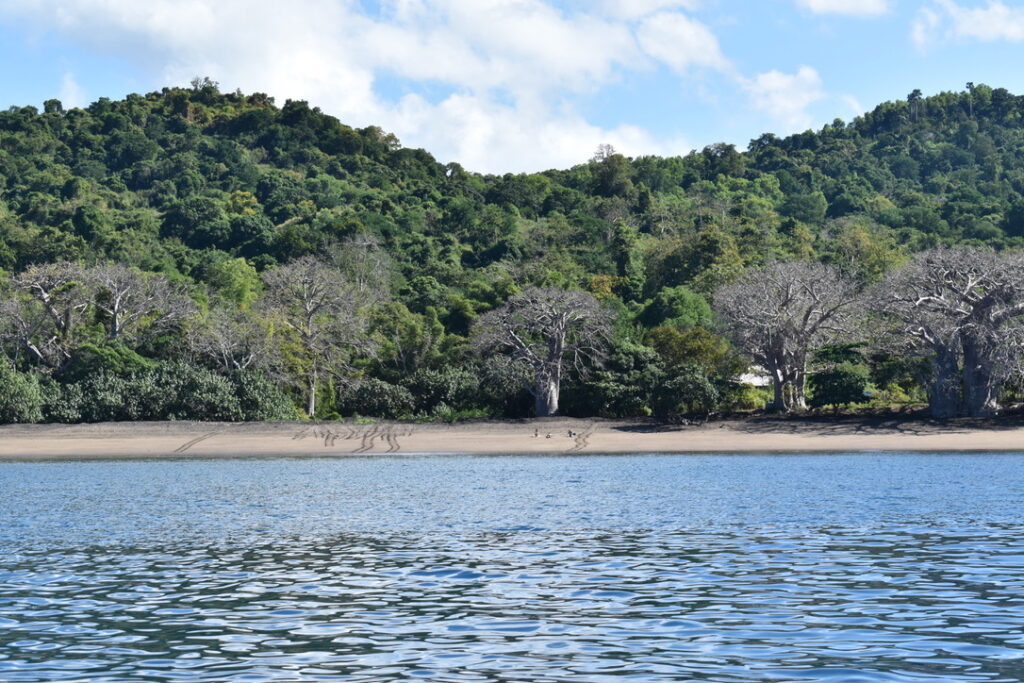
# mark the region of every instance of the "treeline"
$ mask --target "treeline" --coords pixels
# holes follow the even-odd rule
[[[858,119],[783,139],[764,134],[743,151],[717,144],[684,157],[628,159],[605,146],[588,162],[564,171],[484,177],[410,149],[377,128],[353,129],[301,101],[278,106],[264,94],[221,93],[214,82],[197,79],[192,86],[65,110],[59,101],[0,112],[0,342],[7,359],[3,383],[8,421],[134,419],[270,419],[298,415],[407,417],[520,416],[557,410],[576,415],[628,416],[761,407],[779,397],[734,382],[751,362],[751,353],[723,312],[720,293],[773,262],[812,261],[833,268],[862,293],[927,248],[959,245],[1010,252],[1024,245],[1024,99],[987,86],[887,103]],[[874,331],[808,352],[809,402],[818,403],[845,382],[880,402],[926,401],[934,389],[924,368],[938,361],[916,348],[880,346]],[[575,292],[582,310],[600,310],[600,324],[564,344],[565,369],[545,370],[532,341],[517,350],[493,335],[503,316],[543,301],[540,292]],[[534,341],[546,338],[543,326],[533,328]]]

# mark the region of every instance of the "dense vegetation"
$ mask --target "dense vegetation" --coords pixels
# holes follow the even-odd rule
[[[471,343],[476,321],[530,287],[585,291],[601,302],[611,318],[602,361],[562,377],[561,411],[573,415],[629,416],[762,407],[768,396],[732,381],[749,363],[723,335],[709,305],[715,290],[772,261],[818,260],[868,286],[916,253],[940,245],[983,245],[1002,250],[1024,247],[1024,98],[984,86],[883,104],[862,117],[782,139],[766,133],[742,151],[721,143],[683,157],[629,159],[604,146],[590,161],[567,170],[488,177],[443,164],[376,128],[353,129],[301,101],[277,105],[265,94],[220,93],[215,83],[197,79],[189,89],[175,88],[65,111],[58,100],[0,112],[0,284],[6,304],[0,323],[5,363],[0,363],[0,421],[143,419],[276,419],[312,411],[321,419],[356,414],[388,417],[526,416],[533,410],[529,379]],[[876,401],[924,400],[917,357],[870,349],[862,341],[819,349],[811,361],[811,405],[855,402],[870,388]],[[301,330],[281,276],[316,262],[346,284],[332,304],[333,326]],[[130,264],[140,286],[158,293],[136,313],[130,335],[112,327],[110,264]],[[72,276],[46,294],[31,282],[42,264],[57,264]],[[75,320],[74,330],[47,308],[46,296],[60,300]]]

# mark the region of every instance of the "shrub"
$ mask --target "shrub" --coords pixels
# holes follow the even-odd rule
[[[242,419],[243,414],[239,400],[231,383],[224,377],[204,368],[183,363],[166,363],[154,370],[135,376],[132,383],[142,398],[141,419],[153,420],[180,419],[222,421],[237,421]]]
[[[339,410],[344,414],[366,415],[383,418],[393,419],[410,416],[414,412],[415,403],[412,395],[409,390],[402,386],[394,385],[375,378],[369,378],[364,380],[354,389],[339,397]]]
[[[722,391],[721,407],[731,411],[747,411],[763,409],[772,399],[771,393],[768,389],[747,384],[734,384],[730,383]]]
[[[842,362],[826,370],[820,371],[809,378],[809,383],[811,394],[808,402],[811,407],[818,408],[830,405],[836,408],[853,403],[861,403],[865,401],[865,393],[869,380],[869,372],[866,367],[848,362]]]
[[[36,376],[16,372],[0,360],[0,423],[4,424],[17,423],[34,423],[42,421],[43,417],[42,410],[43,398],[38,379]]]
[[[276,382],[259,373],[251,371],[238,371],[228,376],[238,400],[242,415],[241,419],[247,421],[289,420],[297,417],[295,405],[289,397]]]
[[[440,369],[420,369],[401,382],[402,386],[409,390],[414,399],[416,412],[431,413],[439,406],[443,404],[449,408],[457,410],[470,408],[475,405],[480,384],[478,374],[462,368],[447,367]]]
[[[119,342],[114,341],[100,344],[83,344],[77,349],[65,368],[61,371],[60,380],[64,383],[83,381],[100,373],[108,373],[121,377],[157,368],[157,362],[146,358]]]
[[[100,371],[76,383],[82,397],[80,410],[81,420],[87,422],[122,421],[139,419],[138,414],[137,398],[126,379],[106,371]]]
[[[657,416],[662,417],[678,413],[710,413],[717,408],[720,397],[718,390],[698,365],[683,365],[676,369],[674,375],[657,390],[652,397],[652,406]]]
[[[244,414],[233,384],[227,379],[207,369],[182,363],[163,363],[154,368],[123,377],[107,371],[98,372],[79,382],[63,386],[62,396],[71,396],[80,392],[80,419],[89,422],[147,420],[173,420],[177,419],[235,421],[243,419]]]
[[[43,396],[42,414],[44,422],[63,423],[77,423],[83,421],[82,411],[84,400],[84,393],[80,384],[62,384],[50,378],[40,384]]]

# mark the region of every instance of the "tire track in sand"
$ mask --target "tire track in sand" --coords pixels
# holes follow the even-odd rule
[[[197,444],[220,433],[221,432],[215,431],[214,432],[206,433],[183,444],[173,451],[175,453],[184,453]]]
[[[567,451],[569,453],[580,452],[589,445],[589,439],[594,431],[594,424],[589,424],[584,432],[576,434],[574,446]]]

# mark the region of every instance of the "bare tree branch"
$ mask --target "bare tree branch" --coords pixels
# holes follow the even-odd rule
[[[339,270],[311,256],[305,256],[264,273],[265,292],[258,308],[294,335],[301,350],[305,391],[307,395],[307,413],[311,416],[315,414],[317,389],[321,380],[328,375],[339,375],[348,368],[348,357],[354,352],[369,353],[373,352],[373,343],[367,332],[367,320],[361,309],[370,302]]]
[[[196,311],[191,299],[179,288],[172,285],[165,276],[156,274],[145,274],[138,270],[122,264],[103,264],[90,269],[84,274],[94,293],[93,304],[103,315],[109,339],[128,338],[136,340],[166,332],[182,322]]]
[[[736,345],[746,352],[772,376],[775,393],[774,408],[781,411],[805,408],[806,370],[809,352],[815,348],[838,339],[849,333],[858,314],[859,296],[855,282],[829,266],[814,262],[797,261],[776,263],[760,269],[749,271],[735,283],[721,288],[715,295],[715,308],[725,329]]]
[[[600,363],[609,340],[611,316],[591,294],[578,291],[569,291],[552,288],[530,288],[511,298],[502,306],[481,316],[475,323],[473,333],[475,347],[480,354],[503,353],[531,369],[533,377],[531,392],[534,396],[537,416],[547,416],[557,413],[561,380],[566,360],[575,370],[584,371],[588,365]]]
[[[973,416],[987,415],[998,409],[998,392],[1003,383],[1015,371],[1024,347],[1020,345],[1018,335],[1010,334],[1024,314],[1024,254],[1017,252],[996,253],[988,249],[961,247],[933,249],[916,255],[907,266],[893,273],[873,290],[872,298],[877,308],[893,322],[893,332],[910,348],[929,357],[932,373],[927,379],[932,416],[944,418],[963,413]]]

